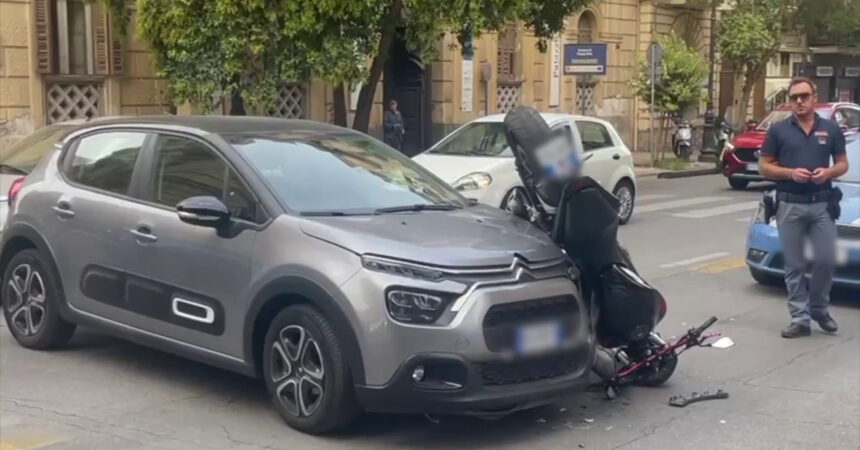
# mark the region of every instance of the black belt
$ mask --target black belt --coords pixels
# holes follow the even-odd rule
[[[828,202],[832,195],[832,190],[829,189],[809,194],[796,194],[785,192],[777,192],[777,199],[781,201],[792,203],[803,203],[807,204],[811,203]]]

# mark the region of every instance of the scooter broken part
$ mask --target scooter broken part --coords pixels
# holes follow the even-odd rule
[[[679,407],[684,407],[690,404],[701,401],[717,399],[725,399],[729,397],[728,393],[718,389],[716,392],[711,392],[707,391],[700,393],[694,392],[688,396],[679,395],[670,397],[669,401],[669,405]]]

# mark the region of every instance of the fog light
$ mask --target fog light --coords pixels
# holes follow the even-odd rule
[[[763,251],[755,249],[750,249],[748,255],[748,259],[752,262],[756,263],[760,263],[763,260],[767,253]]]
[[[424,380],[425,375],[425,371],[424,366],[420,365],[414,369],[414,370],[412,374],[412,378],[414,382],[419,383]]]

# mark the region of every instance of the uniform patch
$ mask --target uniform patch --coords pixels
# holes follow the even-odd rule
[[[813,134],[818,138],[818,143],[822,145],[823,145],[827,143],[828,133],[827,131],[817,131]]]

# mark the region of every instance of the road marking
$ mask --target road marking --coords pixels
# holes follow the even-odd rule
[[[66,441],[66,439],[61,439],[54,436],[38,433],[34,433],[30,434],[24,434],[16,436],[10,439],[5,439],[0,442],[0,450],[32,450],[41,448]]]
[[[676,217],[698,219],[739,212],[742,211],[754,209],[758,206],[759,202],[757,201],[748,201],[750,202],[745,202],[710,208],[700,209],[682,213],[671,214]]]
[[[724,272],[741,268],[746,266],[745,258],[739,256],[695,267],[694,270],[701,273],[707,273],[712,274]]]
[[[707,203],[732,199],[728,197],[696,197],[693,198],[661,202],[641,206],[636,209],[637,213],[661,211],[662,210],[686,207]]]
[[[673,262],[661,265],[660,268],[670,268],[686,266],[701,262],[724,257],[731,254],[727,252],[717,252],[713,253],[704,255],[687,259]]]
[[[741,218],[736,219],[737,222],[741,222],[748,223],[751,221],[751,218],[745,217]]]
[[[645,202],[649,201],[676,197],[675,195],[667,194],[646,194],[644,195],[640,195],[636,197],[637,202]]]

